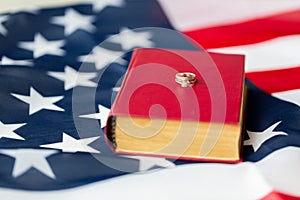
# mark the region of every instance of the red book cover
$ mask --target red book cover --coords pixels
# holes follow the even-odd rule
[[[141,48],[135,50],[130,64],[122,84],[121,89],[111,109],[111,116],[121,119],[128,117],[129,121],[119,122],[120,126],[113,124],[119,128],[117,132],[122,132],[118,143],[118,135],[111,123],[110,116],[106,132],[108,140],[113,143],[114,148],[118,152],[154,155],[172,157],[179,157],[185,159],[198,159],[219,160],[214,149],[217,144],[217,151],[222,151],[228,143],[227,139],[223,139],[224,144],[218,145],[224,137],[235,137],[232,143],[240,143],[242,122],[244,71],[244,56],[238,55],[229,55],[200,51],[157,49],[145,49]],[[196,81],[192,87],[183,87],[174,80],[177,73],[191,73],[195,75]],[[193,147],[187,147],[178,151],[174,150],[188,139],[187,146],[199,146],[195,157]],[[158,143],[168,144],[166,149],[162,144],[150,149],[135,147],[137,144],[154,146]],[[175,138],[170,138],[163,141],[165,137],[171,137],[172,133],[171,127],[177,127],[173,134]],[[228,132],[240,132],[226,136],[226,126],[230,127]],[[126,144],[125,150],[121,147],[124,140]],[[238,144],[234,144],[231,148],[239,148]],[[187,125],[177,125],[182,122],[191,124]],[[176,142],[176,138],[180,138],[181,142]],[[194,142],[198,138],[200,142]],[[132,125],[137,126],[132,129]],[[162,148],[167,150],[162,152]],[[220,159],[224,159],[221,154]],[[148,119],[148,122],[142,121]],[[241,158],[233,158],[238,160]]]

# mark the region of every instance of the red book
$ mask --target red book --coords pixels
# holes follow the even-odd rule
[[[138,154],[183,159],[228,162],[237,162],[241,160],[241,146],[243,122],[244,94],[244,55],[230,55],[214,53],[210,53],[203,51],[176,50],[158,49],[145,49],[141,48],[134,51],[129,67],[122,84],[121,89],[112,107],[106,130],[106,136],[113,149],[118,153]]]

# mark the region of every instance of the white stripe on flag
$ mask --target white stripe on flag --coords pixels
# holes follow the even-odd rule
[[[300,89],[294,89],[296,90],[283,91],[285,92],[272,93],[272,95],[280,99],[291,102],[298,105],[299,107],[300,105]]]
[[[300,50],[300,35],[294,35],[292,36],[287,36],[281,37],[271,40],[264,42],[248,45],[229,47],[222,48],[210,49],[210,51],[223,53],[227,53],[242,54],[246,55],[245,62],[245,66],[246,72],[255,71],[259,71],[273,69],[271,70],[285,68],[293,66],[300,66],[300,58],[299,54]]]
[[[125,175],[120,177],[98,182],[84,186],[76,188],[51,192],[32,192],[0,188],[0,195],[14,199],[45,199],[43,200],[70,198],[74,200],[83,200],[88,195],[91,200],[110,198],[117,199],[124,199],[124,196],[134,199],[197,199],[201,198],[206,199],[243,199],[260,199],[274,190],[296,196],[300,196],[299,184],[300,176],[299,170],[300,162],[300,149],[296,147],[288,147],[274,152],[257,163],[247,162],[232,165],[226,164],[207,163],[183,165],[168,169],[160,170],[143,174],[135,174]]]
[[[159,0],[159,1],[167,14],[169,19],[172,23],[178,30],[185,31],[196,28],[197,29],[201,28],[214,26],[219,25],[223,25],[227,23],[241,22],[242,21],[249,20],[274,14],[275,13],[289,11],[300,8],[300,1],[294,1],[288,0],[284,1],[280,0],[262,0],[258,1],[244,0],[235,1],[237,0],[227,0],[226,3],[222,2],[218,0],[200,0],[178,1],[175,2],[170,0]]]

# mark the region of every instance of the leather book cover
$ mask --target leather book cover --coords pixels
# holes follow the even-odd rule
[[[119,92],[112,107],[106,130],[106,136],[114,151],[118,153],[160,156],[177,159],[198,160],[224,162],[239,162],[241,158],[241,144],[243,128],[243,115],[245,99],[244,82],[244,55],[230,55],[201,51],[179,50],[140,48],[134,51],[132,58]],[[187,87],[180,84],[175,80],[178,75],[183,76],[182,80],[186,81],[185,74],[191,74],[195,76],[195,80],[193,84]]]

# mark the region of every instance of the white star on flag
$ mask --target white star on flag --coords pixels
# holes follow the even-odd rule
[[[76,139],[65,133],[63,133],[63,135],[62,142],[55,143],[51,144],[40,145],[40,147],[56,149],[59,149],[63,151],[64,152],[76,153],[77,152],[83,152],[96,153],[100,153],[99,151],[89,146],[87,146],[99,138],[99,135],[98,137],[94,137],[81,139]]]
[[[33,57],[36,58],[46,55],[52,55],[63,56],[65,53],[66,52],[62,49],[60,48],[64,45],[64,41],[62,40],[49,41],[43,37],[40,33],[36,33],[38,34],[35,34],[34,39],[33,41],[25,41],[19,42],[18,46],[21,48],[28,50],[33,52]]]
[[[106,124],[110,111],[110,109],[106,107],[99,104],[98,106],[99,112],[100,113],[95,113],[83,115],[81,115],[78,117],[85,118],[94,119],[98,119],[100,120],[101,128],[103,128],[107,125]]]
[[[262,132],[257,132],[247,131],[249,138],[249,139],[244,141],[244,145],[248,145],[252,146],[255,152],[257,151],[264,142],[273,137],[280,135],[287,135],[287,133],[280,131],[274,131],[274,129],[282,122],[280,121],[276,123],[269,127],[265,130]]]
[[[98,12],[102,11],[105,7],[109,6],[120,7],[124,5],[124,1],[122,0],[89,0],[91,1],[87,1],[93,4],[93,10],[94,12]]]
[[[140,172],[149,170],[150,169],[156,166],[158,167],[167,168],[175,167],[175,164],[172,162],[164,158],[160,158],[139,156],[121,156],[124,157],[139,160],[139,170]]]
[[[59,96],[45,97],[43,96],[39,93],[32,87],[30,89],[30,96],[28,96],[17,94],[12,93],[13,96],[26,103],[29,104],[29,115],[30,115],[43,109],[55,110],[58,111],[63,111],[65,110],[53,104],[64,98],[62,97],[64,96]]]
[[[53,179],[55,179],[55,175],[52,170],[46,158],[58,152],[55,150],[47,150],[25,149],[11,149],[9,150],[0,150],[0,153],[15,158],[14,166],[12,174],[15,178],[20,176],[24,174],[32,168],[34,168],[49,177]]]
[[[98,86],[97,85],[96,83],[91,81],[91,79],[95,78],[97,75],[97,73],[93,72],[94,73],[86,72],[79,72],[75,70],[71,67],[70,66],[66,66],[65,68],[65,72],[48,72],[48,76],[49,75],[59,80],[64,81],[64,89],[67,90],[68,90],[77,86],[94,87]]]
[[[98,46],[94,48],[90,54],[84,56],[80,56],[79,59],[79,61],[83,62],[94,63],[97,70],[98,69],[99,70],[105,67],[113,62],[115,62],[123,65],[127,63],[128,62],[120,57],[123,55],[123,52],[119,51],[112,51]]]
[[[3,56],[0,62],[2,66],[3,65],[22,65],[27,66],[31,66],[34,64],[29,60],[14,60],[9,58],[5,56]]]
[[[120,91],[120,87],[113,87],[112,90],[114,92],[119,92]]]
[[[68,8],[67,10],[66,8],[65,15],[63,16],[56,16],[51,19],[51,22],[55,24],[61,25],[65,27],[64,31],[66,36],[70,35],[74,32],[79,29],[84,30],[88,32],[93,32],[97,29],[96,28],[92,23],[94,21],[95,17],[86,15],[84,15],[80,13],[74,9],[70,8]]]
[[[6,21],[7,21],[8,17],[7,15],[2,15],[4,16],[0,16],[0,34],[4,35],[4,37],[7,33],[7,30],[3,23]]]
[[[24,140],[24,138],[15,133],[14,130],[18,129],[19,128],[24,125],[25,125],[25,123],[15,124],[3,124],[0,120],[0,139],[4,137],[5,138],[9,138],[13,139]]]
[[[150,40],[152,36],[153,35],[149,32],[144,31],[142,32],[137,32],[124,27],[122,29],[121,27],[120,33],[116,35],[114,35],[108,38],[107,41],[120,44],[122,48],[122,49],[127,50],[133,49],[135,47],[150,47],[154,46],[154,43]]]

